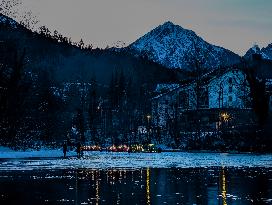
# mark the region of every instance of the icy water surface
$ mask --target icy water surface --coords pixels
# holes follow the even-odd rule
[[[272,168],[250,167],[252,168],[218,167],[200,168],[117,168],[97,169],[81,168],[71,169],[51,169],[15,170],[11,171],[5,170],[0,171],[0,205],[11,204],[98,204],[137,204],[141,205],[146,204],[208,204],[206,205],[220,204],[224,205],[237,204],[272,204]]]
[[[247,154],[238,154],[216,153],[189,153],[185,152],[175,153],[119,153],[97,152],[86,152],[81,159],[77,159],[76,157],[70,156],[66,159],[59,157],[48,157],[46,158],[36,157],[28,158],[32,154],[30,153],[25,157],[22,153],[14,153],[6,155],[0,153],[0,170],[23,170],[46,169],[65,169],[84,168],[95,169],[122,168],[172,168],[174,167],[179,168],[210,167],[220,166],[231,167],[264,167],[268,168],[272,167],[272,155],[270,154],[261,155]]]

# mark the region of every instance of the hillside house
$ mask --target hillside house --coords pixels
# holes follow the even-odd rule
[[[250,89],[244,72],[239,69],[233,68],[228,69],[222,69],[214,70],[202,76],[199,80],[195,80],[185,84],[178,85],[164,85],[164,92],[162,92],[152,99],[152,107],[153,125],[163,129],[167,128],[168,124],[174,121],[177,121],[180,131],[195,131],[196,129],[211,130],[217,129],[221,126],[223,121],[229,125],[235,126],[249,124],[253,122],[253,118],[251,106]],[[157,87],[163,87],[163,85],[159,85]]]

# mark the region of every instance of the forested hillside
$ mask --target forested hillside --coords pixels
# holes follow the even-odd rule
[[[84,138],[84,132],[92,130],[93,140],[102,135],[102,124],[104,124],[103,135],[115,126],[115,132],[121,132],[120,128],[121,124],[127,123],[127,115],[134,119],[138,119],[132,124],[123,127],[122,129],[132,129],[143,123],[143,117],[150,111],[149,100],[151,92],[157,82],[174,82],[184,78],[185,74],[180,71],[172,71],[140,57],[136,58],[124,52],[116,52],[112,49],[94,49],[88,45],[84,45],[83,41],[76,43],[56,32],[52,33],[43,26],[39,32],[32,32],[11,19],[2,15],[0,26],[1,66],[0,74],[1,80],[1,139],[6,143],[19,144],[44,140],[49,142],[66,139],[73,125],[81,133],[80,137]],[[112,113],[119,118],[114,122]]]

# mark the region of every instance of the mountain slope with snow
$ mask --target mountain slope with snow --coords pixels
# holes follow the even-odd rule
[[[272,60],[272,44],[269,44],[268,46],[261,49],[260,49],[258,45],[254,45],[253,47],[248,50],[244,56],[244,57],[248,59],[249,58],[254,54],[259,54],[261,55],[263,59],[270,60]]]
[[[270,44],[266,47],[261,49],[261,51],[266,58],[267,59],[272,60],[272,43]]]
[[[216,46],[210,44],[205,41],[194,33],[193,31],[185,29],[177,25],[175,25],[171,22],[167,22],[159,26],[140,38],[130,45],[127,48],[134,53],[139,56],[144,56],[151,60],[169,68],[181,68],[187,70],[191,70],[194,68],[196,60],[201,63],[202,68],[211,69],[220,66],[225,66],[234,64],[240,62],[240,57],[236,54],[226,49]]]

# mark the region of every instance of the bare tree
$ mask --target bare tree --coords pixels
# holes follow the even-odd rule
[[[36,24],[39,22],[36,17],[31,11],[26,11],[28,12],[24,12],[20,17],[21,21],[20,19],[20,24],[24,26],[29,29],[33,30]]]
[[[27,11],[20,13],[19,9],[22,4],[22,0],[1,0],[0,3],[0,13],[14,19],[19,19],[19,23],[29,29],[34,29],[35,25],[39,22],[36,17],[32,12],[33,11]]]
[[[22,4],[21,0],[1,0],[0,3],[0,12],[5,15],[12,18],[16,18],[18,15],[18,6]]]

